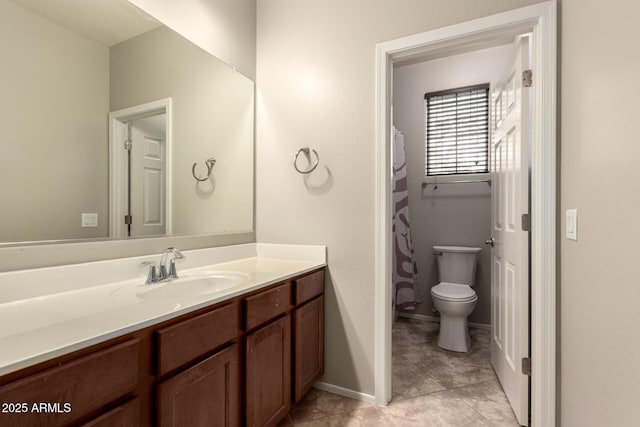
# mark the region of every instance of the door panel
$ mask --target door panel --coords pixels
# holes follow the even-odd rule
[[[132,217],[131,230],[131,236],[156,235],[165,234],[166,230],[165,220],[166,216],[166,148],[164,130],[157,127],[157,123],[162,123],[165,115],[163,113],[159,121],[157,117],[137,120],[133,122],[131,132],[132,145],[131,154],[131,213]],[[153,127],[149,123],[155,124]]]
[[[514,59],[501,82],[494,88],[493,97],[494,132],[492,142],[492,236],[495,242],[492,252],[492,313],[491,358],[492,364],[520,424],[528,426],[529,408],[529,377],[521,373],[521,358],[529,356],[529,281],[528,232],[522,230],[521,215],[529,213],[528,117],[529,113],[528,90],[522,86],[522,71],[528,68],[528,39],[524,37],[516,41]]]

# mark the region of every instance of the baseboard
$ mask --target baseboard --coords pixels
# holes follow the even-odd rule
[[[319,389],[325,391],[353,399],[362,401],[373,404],[376,404],[374,396],[364,393],[359,392],[328,383],[318,381],[314,383],[314,387]]]
[[[439,323],[440,319],[439,317],[419,314],[410,313],[404,312],[400,312],[399,317],[409,318],[429,321]],[[491,330],[491,325],[471,322],[469,322],[468,325],[473,328],[483,329],[489,331]]]

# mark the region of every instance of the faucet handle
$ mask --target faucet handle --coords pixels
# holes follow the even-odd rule
[[[169,270],[168,274],[168,278],[175,279],[179,278],[177,274],[175,263],[175,259],[171,259],[170,262]],[[182,259],[180,258],[175,258],[178,259]]]
[[[140,264],[140,266],[149,266],[149,269],[147,277],[145,284],[151,284],[157,282],[158,280],[156,269],[156,263],[153,261],[145,261]]]

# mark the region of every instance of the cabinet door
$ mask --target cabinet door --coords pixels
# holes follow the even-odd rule
[[[156,391],[157,426],[179,426],[183,427],[212,426],[240,426],[239,407],[239,354],[238,345],[233,345],[158,385]]]
[[[135,427],[140,426],[140,406],[139,399],[136,398],[115,408],[104,414],[82,425],[82,427]]]
[[[315,380],[323,374],[324,364],[323,352],[324,346],[324,320],[323,297],[318,297],[295,310],[294,315],[294,334],[295,350],[294,361],[295,365],[294,378],[294,394],[295,402],[298,402],[313,384]]]
[[[289,411],[291,403],[291,317],[288,315],[265,326],[246,337],[246,423],[248,427],[267,426],[275,426]]]

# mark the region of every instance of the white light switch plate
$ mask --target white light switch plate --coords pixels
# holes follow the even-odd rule
[[[98,214],[96,213],[82,213],[81,218],[82,218],[81,223],[81,227],[84,228],[90,228],[97,227],[98,225]]]
[[[566,214],[566,238],[572,240],[578,240],[577,234],[578,222],[577,216],[578,214],[577,209],[567,209]]]

